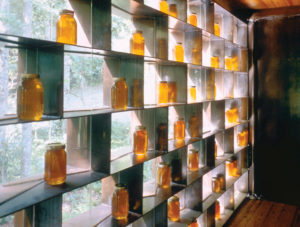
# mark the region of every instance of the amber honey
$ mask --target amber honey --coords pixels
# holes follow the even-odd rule
[[[180,220],[180,205],[179,198],[176,196],[172,196],[168,201],[168,216],[169,220],[174,221],[172,222],[176,222]]]
[[[199,167],[199,154],[198,150],[194,149],[190,149],[192,150],[189,150],[188,155],[188,169],[191,171],[198,171]]]
[[[143,83],[141,79],[135,79],[133,80],[132,95],[132,106],[135,107],[142,107],[144,104],[143,86]]]
[[[217,23],[215,23],[214,26],[214,33],[216,36],[220,36],[220,25]]]
[[[160,11],[164,13],[169,14],[169,8],[168,4],[166,0],[160,0],[160,5],[159,3]]]
[[[192,138],[199,137],[199,132],[200,122],[198,118],[194,113],[190,118],[189,121],[189,131],[190,135]]]
[[[184,61],[184,49],[182,45],[183,44],[179,42],[175,45],[174,50],[174,57],[175,61],[182,62]]]
[[[19,119],[24,120],[31,120],[33,121],[40,120],[43,114],[44,100],[44,91],[43,86],[39,78],[38,74],[22,74],[21,76],[21,80],[18,86],[17,93],[17,114]]]
[[[228,70],[232,70],[233,69],[232,66],[232,58],[230,57],[225,57],[225,69]]]
[[[211,59],[211,67],[218,68],[220,67],[219,62],[219,57],[217,56],[212,56]]]
[[[161,39],[158,40],[158,58],[165,59],[167,59],[167,52],[168,54],[167,48],[167,44],[166,39],[161,38]]]
[[[175,81],[170,81],[172,82],[168,82],[168,102],[171,103],[176,103],[177,99],[177,86]]]
[[[226,116],[228,123],[237,123],[238,121],[238,110],[235,106],[234,108],[228,109],[226,112]]]
[[[165,123],[160,123],[157,130],[158,137],[157,146],[157,150],[161,151],[165,151],[167,150],[168,140],[168,125]]]
[[[196,86],[191,86],[189,89],[190,102],[191,101],[196,101],[197,96],[196,95]]]
[[[188,226],[189,227],[198,227],[198,223],[199,222],[195,221]]]
[[[234,177],[238,175],[237,172],[237,160],[235,159],[230,159],[226,161],[226,171],[228,175],[229,176]]]
[[[212,180],[212,192],[219,193],[221,189],[220,184],[220,183],[217,177],[213,177]]]
[[[238,133],[237,138],[238,146],[247,146],[248,144],[248,131],[246,130],[241,131],[243,132]]]
[[[123,184],[116,184],[115,187],[113,194],[112,201],[112,215],[115,219],[119,220],[123,219],[127,219],[129,208],[129,195],[125,185]]]
[[[111,105],[113,109],[126,109],[128,104],[128,87],[126,83],[125,78],[114,78],[114,83],[111,89]]]
[[[162,188],[168,188],[170,187],[171,179],[171,170],[169,165],[165,163],[162,162],[158,164],[157,173],[156,182],[157,180],[157,185]]]
[[[64,183],[66,179],[66,158],[65,145],[60,143],[51,143],[47,145],[46,150],[47,150],[45,154],[45,164],[44,179],[48,185],[59,185]]]
[[[198,48],[193,48],[192,51],[192,64],[200,65],[201,63],[201,50]]]
[[[177,8],[176,4],[170,4],[169,7],[169,15],[174,17],[177,18]]]
[[[130,42],[131,46],[131,53],[133,54],[140,55],[144,55],[144,50],[145,42],[143,34],[144,33],[140,30],[139,30],[134,33],[133,34],[132,38]]]
[[[174,124],[174,139],[177,140],[184,140],[185,136],[185,123],[183,118],[178,118],[178,119]]]
[[[60,17],[58,21],[57,20],[56,31],[56,38],[57,42],[63,43],[76,45],[77,43],[77,25],[76,21],[74,17],[74,12],[70,10],[65,10],[67,9],[60,11]]]
[[[216,201],[215,206],[215,218],[216,220],[220,220],[220,205],[219,201]]]
[[[225,190],[225,179],[223,174],[218,174],[217,177],[220,183],[220,188],[221,190]]]
[[[134,154],[139,155],[146,155],[148,147],[148,135],[145,126],[137,126],[134,133],[134,141],[133,150]]]
[[[193,14],[189,15],[188,19],[188,23],[194,26],[197,26],[197,17],[196,13],[191,13]]]
[[[162,81],[159,83],[158,96],[158,104],[164,104],[168,103],[168,85],[167,81]]]
[[[239,67],[238,58],[239,57],[236,56],[232,57],[232,70],[237,71],[239,70]]]

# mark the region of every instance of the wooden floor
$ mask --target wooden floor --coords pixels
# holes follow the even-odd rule
[[[241,206],[237,212],[226,225],[226,227],[261,227],[259,226],[266,227],[300,227],[300,211],[299,207],[263,200],[246,200]]]

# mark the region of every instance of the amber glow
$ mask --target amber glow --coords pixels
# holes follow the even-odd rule
[[[169,7],[166,0],[161,0],[159,5],[160,7],[160,11],[164,13],[169,14]]]
[[[201,63],[201,50],[198,48],[193,48],[192,51],[192,64],[200,65]]]
[[[189,89],[190,101],[196,101],[196,86],[191,86]]]
[[[142,107],[144,104],[143,86],[142,80],[140,79],[134,79],[133,83],[132,92],[132,106],[135,107]]]
[[[172,81],[173,82],[168,82],[168,102],[171,103],[176,103],[177,99],[177,89],[176,82]]]
[[[134,139],[133,152],[137,155],[146,155],[148,146],[148,135],[145,127],[142,126],[138,126],[135,131],[134,134]]]
[[[228,109],[226,112],[226,116],[228,123],[237,123],[238,121],[238,109],[235,107],[231,109]]]
[[[74,18],[74,12],[66,10],[64,10],[61,14],[56,26],[56,41],[61,43],[77,45],[77,24]]]
[[[219,57],[217,56],[212,56],[211,59],[211,67],[218,68],[220,67],[219,62]]]
[[[225,190],[225,179],[223,174],[218,174],[217,177],[220,183],[220,188],[221,190]]]
[[[165,151],[167,150],[168,138],[168,125],[165,123],[160,123],[157,130],[158,136],[158,140],[157,149],[160,151]]]
[[[217,179],[219,178],[214,178],[216,177],[212,178],[212,192],[219,193],[221,189],[219,180]]]
[[[198,224],[196,220],[195,222],[191,223],[188,227],[198,227]]]
[[[156,178],[157,184],[158,186],[164,188],[168,188],[170,187],[171,179],[171,170],[169,165],[164,163],[160,163],[158,166],[157,173],[157,180]]]
[[[190,135],[192,138],[199,137],[199,132],[200,122],[197,116],[196,115],[192,115],[189,120],[189,131]]]
[[[48,185],[59,185],[65,182],[66,178],[66,153],[63,145],[58,144],[58,146],[54,146],[50,144],[47,146],[47,150],[45,154],[45,164],[44,179]]]
[[[238,58],[239,57],[236,56],[232,57],[232,70],[237,71],[239,70],[239,67]]]
[[[111,105],[113,109],[126,109],[128,104],[128,88],[124,78],[115,78],[114,84],[113,85],[111,89]]]
[[[180,220],[180,207],[179,198],[175,196],[174,196],[170,198],[168,202],[168,218],[172,221],[176,222]]]
[[[197,15],[195,13],[191,13],[193,14],[189,15],[188,19],[188,23],[194,26],[197,26]]]
[[[174,17],[177,18],[177,8],[176,4],[170,4],[169,7],[169,15]]]
[[[234,177],[239,176],[237,166],[237,160],[227,160],[226,163],[226,171],[228,175],[229,176]]]
[[[220,25],[217,23],[215,23],[214,26],[214,33],[216,36],[220,36]]]
[[[248,144],[248,130],[244,130],[237,135],[238,146],[247,146]]]
[[[182,62],[184,61],[184,49],[181,43],[177,43],[174,48],[174,57],[175,61]]]
[[[228,70],[232,70],[232,58],[230,57],[225,57],[225,69]]]
[[[127,219],[129,208],[129,197],[127,189],[122,185],[118,184],[115,187],[115,188],[112,199],[112,216],[116,219],[120,220],[121,219]]]
[[[220,220],[220,206],[219,201],[216,201],[215,206],[215,218],[216,220]]]
[[[145,42],[144,37],[142,31],[136,31],[133,35],[133,36],[131,40],[131,53],[133,54],[140,55],[144,55],[144,50]]]
[[[40,120],[43,114],[44,100],[44,91],[43,86],[40,80],[39,79],[37,74],[22,74],[22,80],[18,87],[17,92],[17,114],[19,119],[24,120],[31,120],[35,121]]]
[[[168,103],[168,83],[165,81],[161,81],[159,84],[158,99],[158,103],[160,104],[164,104]]]
[[[199,152],[196,150],[189,150],[188,155],[188,169],[191,171],[197,171],[199,168]]]
[[[185,136],[185,123],[183,118],[179,118],[174,124],[174,139],[177,140],[184,140]]]

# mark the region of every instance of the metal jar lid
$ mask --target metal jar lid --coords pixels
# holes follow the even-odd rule
[[[64,9],[60,11],[60,15],[65,14],[69,14],[74,15],[74,11],[66,9]]]
[[[27,74],[23,73],[25,74],[21,74],[21,78],[24,79],[30,79],[39,78],[39,75],[37,74]]]
[[[59,142],[55,143],[51,143],[47,144],[46,149],[47,150],[52,150],[65,149],[65,144],[61,143],[57,143]]]

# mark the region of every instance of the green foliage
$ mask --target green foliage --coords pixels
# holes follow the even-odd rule
[[[130,133],[130,126],[127,122],[115,121],[114,121],[112,126],[111,137],[112,138],[111,145],[111,149],[114,149],[125,146],[129,146],[130,144],[130,138],[128,138],[128,136]]]

